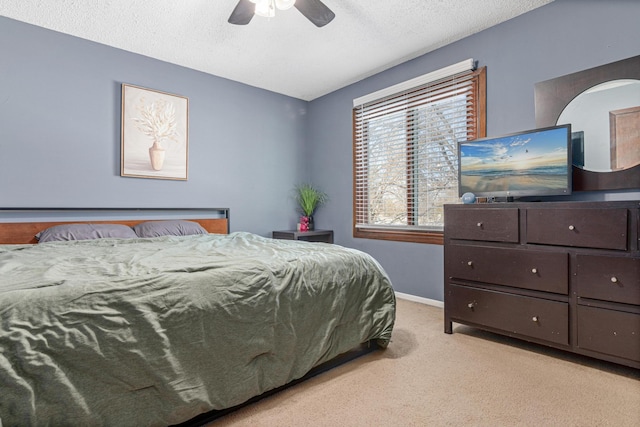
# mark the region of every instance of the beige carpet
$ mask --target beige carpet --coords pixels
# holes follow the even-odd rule
[[[399,299],[396,325],[389,349],[368,354],[243,408],[211,423],[210,427],[233,426],[559,426],[640,426],[640,371],[502,337],[455,324],[453,335],[443,334],[443,309]]]

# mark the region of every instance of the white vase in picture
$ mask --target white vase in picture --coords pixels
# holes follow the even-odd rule
[[[161,148],[157,143],[154,143],[152,147],[149,148],[149,152],[151,164],[153,170],[158,171],[162,169],[165,157],[165,149]]]

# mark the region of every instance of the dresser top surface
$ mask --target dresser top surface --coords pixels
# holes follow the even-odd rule
[[[604,209],[615,208],[627,208],[629,209],[640,208],[640,200],[622,200],[620,201],[564,201],[542,202],[502,202],[484,203],[464,204],[460,203],[452,204],[445,204],[445,209],[487,209],[494,208],[498,209],[519,208],[561,209],[569,209],[592,208]]]

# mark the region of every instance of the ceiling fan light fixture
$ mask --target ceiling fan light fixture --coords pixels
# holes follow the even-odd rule
[[[296,0],[275,0],[276,6],[279,10],[285,10],[289,9],[295,5]]]
[[[237,4],[230,16],[228,22],[235,25],[247,25],[255,15],[270,18],[275,17],[275,9],[282,10],[287,10],[294,6],[299,12],[316,26],[321,27],[325,26],[333,20],[336,15],[320,0],[238,0]]]
[[[262,17],[271,18],[275,16],[275,9],[274,0],[258,0],[253,2],[257,3],[256,4],[255,9],[255,14]]]

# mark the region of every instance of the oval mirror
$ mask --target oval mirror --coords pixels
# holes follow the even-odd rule
[[[587,89],[574,98],[562,111],[556,124],[572,124],[573,165],[583,169],[594,172],[608,172],[628,169],[640,164],[640,159],[638,123],[640,122],[640,80],[628,79],[619,79],[605,82]]]
[[[640,189],[640,123],[640,98],[638,91],[640,80],[640,55],[558,77],[535,84],[536,127],[547,127],[571,121],[575,148],[572,155],[575,159],[573,168],[572,181],[574,191],[595,191],[629,189]],[[589,113],[582,114],[577,104],[582,102]],[[609,99],[621,96],[621,100],[605,106]]]

